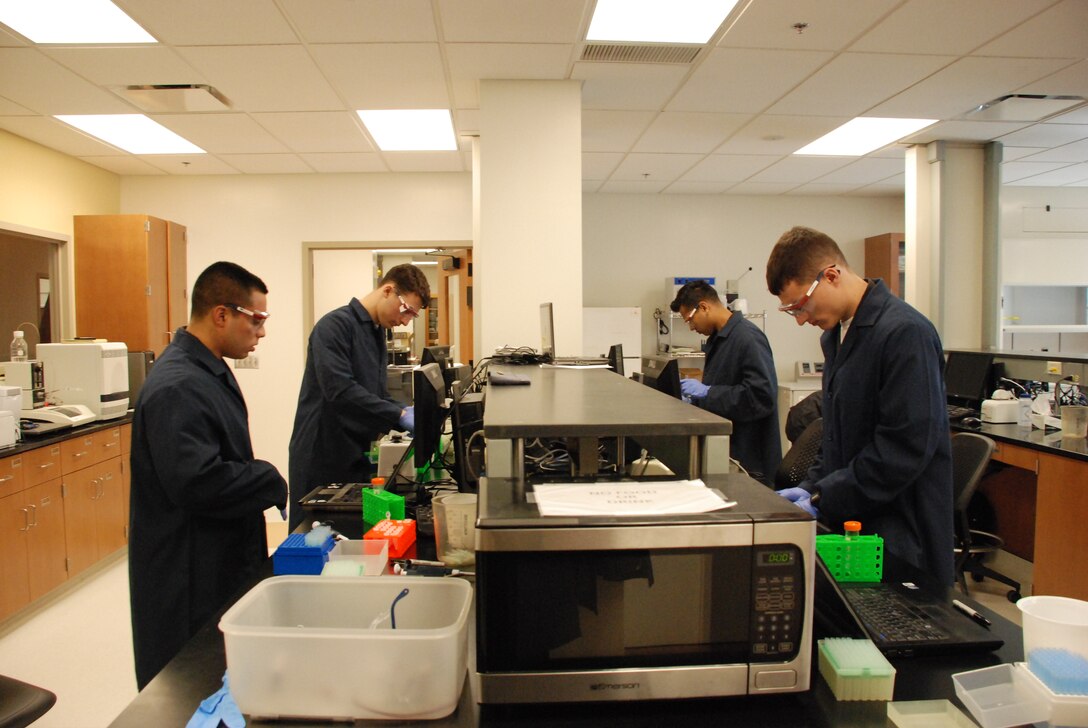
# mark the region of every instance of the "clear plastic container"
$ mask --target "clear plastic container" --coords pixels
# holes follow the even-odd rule
[[[329,554],[329,563],[348,561],[357,563],[363,568],[362,575],[367,576],[379,576],[385,573],[388,557],[389,541],[382,539],[339,540]]]
[[[437,719],[455,711],[467,675],[468,621],[472,596],[471,585],[457,578],[385,577],[378,579],[308,576],[283,576],[263,580],[226,611],[221,620],[232,694],[243,713],[260,718],[301,718],[335,720],[384,719]],[[395,603],[396,630],[390,627],[389,607],[405,588],[410,592]]]
[[[956,694],[982,728],[1006,728],[1047,721],[1050,715],[1049,706],[1042,693],[1024,678],[1022,668],[1012,664],[1002,664],[973,671],[954,674],[953,679]]]
[[[477,498],[476,494],[455,493],[435,497],[432,502],[437,557],[448,566],[458,567],[475,564],[475,523],[477,516]]]
[[[887,706],[887,718],[898,728],[975,728],[975,723],[948,700],[934,700],[902,701],[889,702]]]
[[[1028,663],[1032,663],[1034,651],[1062,651],[1088,660],[1088,602],[1070,598],[1054,596],[1032,596],[1018,600],[1017,605],[1022,614],[1024,653]]]

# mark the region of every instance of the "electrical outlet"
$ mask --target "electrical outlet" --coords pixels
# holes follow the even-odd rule
[[[1047,361],[1046,366],[1047,375],[1048,374],[1061,376],[1062,372],[1062,363],[1059,361]]]
[[[254,355],[250,355],[242,359],[236,359],[234,362],[234,369],[258,369],[259,365],[258,358]]]

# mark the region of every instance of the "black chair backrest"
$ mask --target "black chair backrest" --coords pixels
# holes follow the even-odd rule
[[[817,418],[810,423],[793,443],[790,449],[783,458],[775,474],[774,480],[776,489],[781,489],[795,486],[802,482],[820,451],[822,440],[822,418]]]
[[[951,438],[951,452],[953,467],[953,481],[954,505],[957,512],[965,512],[995,448],[994,441],[982,435],[973,433],[956,433]]]

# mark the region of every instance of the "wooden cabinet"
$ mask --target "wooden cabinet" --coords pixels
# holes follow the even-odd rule
[[[904,271],[905,237],[903,233],[887,233],[865,239],[865,277],[870,279],[879,278],[883,279],[895,296],[904,297]]]
[[[92,336],[125,343],[130,351],[153,350],[158,356],[168,343],[172,332],[185,323],[188,315],[186,284],[186,229],[182,225],[145,215],[91,215],[74,217],[74,244],[76,311],[76,331],[78,336]]]
[[[121,475],[123,519],[125,538],[127,544],[130,510],[131,468],[130,456],[131,452],[132,424],[125,424],[120,427],[121,453],[120,463],[121,467]]]
[[[61,445],[65,526],[69,575],[77,574],[124,545],[126,541],[125,515],[120,451],[121,443],[120,427],[114,427],[65,441]]]

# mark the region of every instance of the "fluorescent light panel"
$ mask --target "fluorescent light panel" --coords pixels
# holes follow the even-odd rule
[[[446,109],[425,109],[423,110],[359,110],[357,113],[378,146],[383,151],[456,151],[457,145],[450,112]]]
[[[938,120],[867,117],[858,117],[846,123],[795,152],[796,155],[849,156],[860,156],[888,145],[919,130],[934,124]]]
[[[738,0],[597,0],[596,6],[586,39],[592,41],[683,43],[704,44],[711,38],[736,4]]]
[[[180,154],[205,153],[205,151],[149,118],[139,114],[123,114],[121,115],[59,115],[55,117],[63,122],[114,146],[134,154]]]
[[[0,0],[0,21],[35,43],[58,44],[157,43],[156,39],[152,36],[109,0]]]

